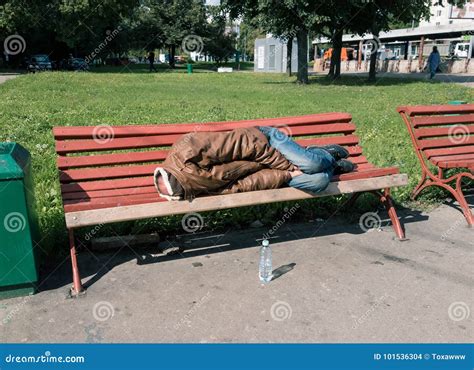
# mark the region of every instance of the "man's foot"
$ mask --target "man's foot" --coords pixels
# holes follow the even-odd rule
[[[349,153],[348,150],[341,146],[336,144],[332,144],[334,145],[329,145],[320,147],[316,146],[310,146],[307,148],[318,148],[323,149],[330,153],[336,161],[349,157]]]
[[[334,174],[339,174],[348,173],[354,171],[355,167],[355,165],[351,162],[345,159],[341,159],[336,162],[336,165],[334,170]]]

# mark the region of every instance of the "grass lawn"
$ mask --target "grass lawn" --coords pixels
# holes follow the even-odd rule
[[[390,79],[382,79],[375,85],[370,85],[358,78],[343,78],[335,84],[322,77],[313,77],[309,86],[300,86],[284,75],[241,73],[228,74],[198,73],[191,75],[184,73],[112,73],[110,68],[102,73],[72,73],[60,72],[26,75],[0,85],[0,141],[17,141],[32,152],[37,205],[44,247],[49,250],[59,247],[66,251],[65,231],[55,163],[54,143],[51,132],[52,127],[58,125],[136,124],[198,122],[260,118],[337,111],[350,112],[353,116],[366,154],[371,161],[379,165],[397,165],[410,176],[410,186],[395,191],[396,201],[405,202],[419,177],[419,169],[405,126],[395,110],[397,106],[407,104],[439,104],[454,100],[472,101],[474,90],[459,85]],[[283,205],[255,207],[216,213],[208,220],[211,226],[227,223],[247,223],[257,219],[274,220]],[[178,228],[180,218],[170,218],[159,223],[155,220],[124,225],[118,232],[135,232]],[[325,200],[317,200],[308,212],[315,216],[329,212],[337,203],[333,197]],[[424,199],[436,197],[440,193],[433,189]]]

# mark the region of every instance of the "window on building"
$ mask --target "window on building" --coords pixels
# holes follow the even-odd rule
[[[440,22],[436,22],[436,26],[439,26],[440,24]]]
[[[269,69],[275,69],[276,58],[275,53],[275,45],[269,45]]]
[[[442,12],[443,11],[439,10],[438,9],[437,14],[438,17],[441,16]]]

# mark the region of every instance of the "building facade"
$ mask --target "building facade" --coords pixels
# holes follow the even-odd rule
[[[287,70],[287,43],[277,38],[275,38],[269,35],[267,38],[255,40],[254,60],[254,72],[262,72],[285,73]],[[291,61],[291,68],[292,72],[297,72],[297,57],[298,48],[296,38],[293,42]]]

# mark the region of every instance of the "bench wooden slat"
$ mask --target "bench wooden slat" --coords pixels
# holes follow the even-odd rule
[[[93,167],[98,166],[149,162],[159,162],[165,159],[169,152],[169,150],[158,150],[156,151],[138,151],[123,153],[102,154],[75,156],[58,156],[57,161],[57,165],[60,170],[64,170],[70,168]],[[362,155],[362,148],[360,147],[351,146],[346,148],[349,150],[351,157]],[[301,141],[297,140],[295,141],[299,142]]]
[[[120,138],[111,137],[102,141],[91,139],[86,140],[56,141],[56,151],[60,154],[97,151],[116,150],[124,149],[143,148],[162,146],[169,146],[176,142],[182,135],[178,135],[174,134],[170,135],[160,135]],[[355,131],[355,125],[347,123],[345,124],[331,124],[316,126],[300,126],[291,128],[291,136],[331,134],[342,134],[346,135]]]
[[[421,140],[417,145],[422,149],[427,149],[447,147],[452,147],[470,145],[474,144],[474,136],[464,138],[463,140],[458,140],[447,138],[439,139],[435,139]]]
[[[165,159],[169,152],[169,150],[158,150],[156,151],[135,152],[121,153],[105,154],[90,156],[87,155],[83,156],[59,156],[57,159],[57,165],[60,170],[71,168],[87,167],[133,163],[161,161]]]
[[[468,168],[470,169],[474,167],[474,160],[472,161],[461,161],[463,162],[455,161],[451,162],[451,161],[446,162],[442,161],[438,163],[438,166],[442,168],[448,169],[457,168]]]
[[[341,194],[367,191],[405,185],[409,182],[406,173],[359,180],[332,182],[326,190],[316,195],[293,188],[286,188],[270,190],[195,198],[192,202],[186,201],[158,202],[135,205],[84,211],[67,212],[65,216],[67,228],[73,228],[125,221],[142,219],[195,212],[200,212],[278,202],[313,198]]]
[[[78,199],[95,198],[116,195],[143,194],[145,193],[156,192],[155,186],[148,185],[142,186],[143,184],[132,186],[134,187],[119,187],[115,189],[113,185],[109,185],[110,189],[104,189],[87,191],[80,186],[91,184],[91,182],[77,182],[74,184],[67,184],[63,185],[63,199]],[[359,156],[355,157],[349,157],[350,161],[358,166],[358,169],[364,168],[361,165],[369,165],[370,169],[374,167],[373,165],[368,163],[367,158],[363,156]],[[71,191],[71,185],[77,185],[75,191]],[[102,184],[98,181],[98,185]]]
[[[381,168],[375,167],[373,168],[365,169],[339,175],[333,176],[332,181],[344,181],[360,179],[371,178],[377,178],[375,177],[390,175],[399,173],[398,167],[387,167]]]
[[[474,113],[474,104],[464,104],[460,105],[441,105],[419,106],[405,106],[397,108],[398,112],[403,112],[409,116],[424,115],[431,115],[452,114],[463,113],[465,114],[470,113]]]
[[[64,193],[62,196],[64,200],[68,200],[81,199],[85,200],[90,199],[107,197],[114,196],[124,196],[142,194],[157,194],[156,186],[145,186],[141,187],[123,188],[103,190],[87,191],[83,191]]]
[[[470,123],[474,123],[474,114],[457,114],[459,115],[436,116],[419,116],[411,118],[412,123],[414,127],[427,126],[444,125],[463,124]]]
[[[464,125],[462,126],[441,127],[433,128],[420,128],[414,130],[415,136],[419,139],[430,137],[443,136],[448,136],[454,134],[458,131],[464,135],[474,134],[474,125]]]
[[[128,188],[135,187],[154,186],[154,181],[153,176],[145,176],[143,177],[138,177],[122,179],[107,180],[91,181],[76,183],[64,184],[61,185],[61,191],[63,195],[67,193],[85,191],[93,191],[113,189]]]
[[[85,169],[70,170],[60,171],[60,182],[67,182],[90,179],[89,180],[109,177],[113,178],[137,176],[149,174],[152,174],[157,164],[152,165],[120,166],[108,167],[104,167]],[[358,137],[354,135],[347,135],[345,136],[335,136],[319,138],[298,140],[298,142],[305,146],[310,145],[326,145],[330,144],[353,145],[358,144]],[[121,139],[125,141],[129,139]]]
[[[465,154],[469,154],[474,153],[474,145],[466,145],[468,146],[463,146],[447,148],[431,149],[426,150],[423,152],[426,156],[429,159],[435,156],[441,156],[448,155],[461,154],[459,155]]]
[[[154,194],[141,194],[122,196],[114,196],[98,198],[94,198],[89,200],[66,200],[63,202],[65,211],[68,212],[80,210],[89,210],[124,206],[134,204],[142,204],[155,202],[167,202],[156,193]]]
[[[473,153],[469,154],[451,155],[438,156],[432,157],[430,158],[432,162],[436,164],[441,161],[458,161],[469,160],[474,159],[474,151],[473,149]]]
[[[63,202],[66,212],[89,209],[113,207],[123,205],[145,203],[158,199],[162,200],[156,191],[150,192],[153,186],[148,186],[141,189],[147,189],[142,192],[135,190],[138,188],[129,187],[121,189],[113,189],[94,192],[82,192],[82,196],[78,193],[68,193],[63,195]],[[395,167],[381,168],[377,168],[370,164],[366,164],[358,168],[353,172],[341,175],[333,176],[332,181],[344,181],[373,178],[389,175],[398,174],[399,170]],[[103,196],[93,196],[94,193]],[[88,194],[92,194],[91,198]]]
[[[433,161],[436,165],[442,168],[469,168],[473,166],[474,164],[474,155],[467,156],[467,155],[462,158],[456,159],[451,159],[448,157],[444,159]]]
[[[337,113],[330,113],[316,114],[292,117],[270,118],[236,121],[210,122],[203,123],[167,124],[141,125],[115,126],[108,126],[113,128],[114,137],[123,137],[144,136],[164,134],[182,134],[191,132],[208,131],[228,131],[238,127],[269,126],[277,126],[281,125],[294,126],[308,124],[314,125],[332,123],[340,123],[351,122],[351,114],[335,112]],[[82,139],[93,138],[93,136],[98,130],[97,126],[75,126],[67,127],[53,127],[53,133],[56,140],[73,139]]]
[[[73,170],[60,171],[60,180],[62,183],[76,181],[80,181],[102,179],[106,179],[141,176],[152,176],[157,166],[156,164],[150,164],[146,165],[120,166],[112,167],[92,168]]]

